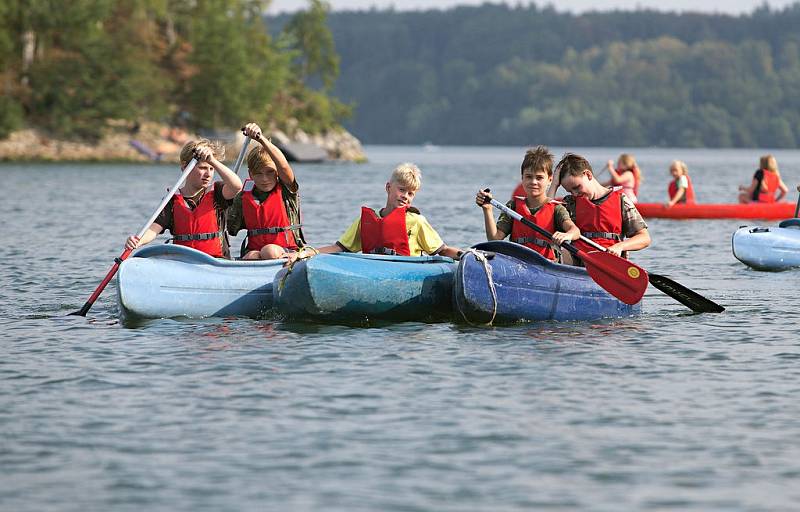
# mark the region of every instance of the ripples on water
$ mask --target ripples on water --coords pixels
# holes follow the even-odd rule
[[[800,272],[764,273],[748,270],[730,255],[730,235],[743,221],[649,222],[655,244],[636,258],[643,267],[668,276],[729,307],[723,315],[693,315],[657,290],[648,291],[642,317],[589,323],[544,323],[495,328],[409,323],[366,328],[229,319],[148,321],[125,329],[117,323],[113,282],[85,319],[65,316],[80,307],[105,274],[127,235],[138,230],[177,171],[165,166],[82,165],[2,165],[7,194],[0,206],[4,218],[0,299],[0,510],[517,510],[540,509],[629,510],[795,510],[800,500],[800,378],[796,303]],[[370,148],[372,164],[297,166],[307,230],[313,244],[334,242],[364,203],[381,206],[383,185],[394,163],[415,160],[423,169],[423,187],[415,202],[450,244],[467,246],[480,240],[483,220],[472,199],[477,188],[490,185],[501,197],[512,191],[523,150],[505,148],[447,148],[427,153],[415,148]],[[701,201],[733,201],[737,184],[747,182],[761,151],[640,150],[636,154],[645,173],[643,201],[662,201],[670,159],[687,160]],[[799,152],[780,152],[776,155],[790,189],[800,178]],[[622,151],[593,149],[585,152],[598,168]]]

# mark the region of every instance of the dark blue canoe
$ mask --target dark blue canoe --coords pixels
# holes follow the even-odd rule
[[[505,323],[521,321],[552,320],[566,321],[573,320],[590,320],[608,317],[622,317],[638,314],[641,309],[639,304],[631,306],[623,303],[598,286],[583,268],[551,262],[535,252],[521,245],[505,241],[492,241],[478,244],[463,256],[456,270],[454,286],[454,301],[458,317],[471,323]]]

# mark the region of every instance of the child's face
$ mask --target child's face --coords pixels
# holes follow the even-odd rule
[[[186,179],[186,183],[190,188],[199,189],[207,188],[214,180],[214,168],[209,162],[204,161],[196,164],[194,168],[189,174]]]
[[[401,207],[410,206],[416,194],[417,190],[407,185],[391,181],[386,184],[387,198],[387,207],[391,210]]]
[[[277,170],[271,167],[265,167],[249,171],[249,176],[254,182],[256,188],[264,192],[269,192],[277,185],[278,181]]]
[[[592,179],[590,171],[584,170],[582,174],[578,176],[576,176],[569,174],[562,179],[561,186],[569,193],[576,197],[586,197],[591,200],[594,199],[594,192],[591,186]]]
[[[551,179],[544,170],[538,170],[526,169],[522,174],[522,185],[528,197],[539,197],[546,194],[551,182]]]
[[[673,165],[672,165],[669,170],[670,173],[673,178],[677,178],[681,175],[681,171],[677,166]]]

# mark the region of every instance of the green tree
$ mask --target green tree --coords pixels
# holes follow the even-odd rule
[[[325,0],[309,0],[309,9],[295,14],[284,29],[288,47],[296,52],[294,62],[296,71],[303,83],[315,78],[321,80],[325,90],[331,90],[339,74],[339,57],[336,52],[332,34],[326,23],[330,6]]]

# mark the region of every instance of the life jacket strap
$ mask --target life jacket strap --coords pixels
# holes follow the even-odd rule
[[[587,238],[593,239],[598,238],[605,239],[609,239],[617,241],[622,241],[622,237],[617,233],[601,232],[581,232],[581,234]]]
[[[532,237],[522,237],[513,239],[511,241],[520,244],[531,244],[546,248],[550,246],[548,242],[540,238]]]
[[[269,234],[278,234],[282,232],[299,229],[302,225],[300,224],[283,227],[272,227],[266,228],[248,229],[247,232],[248,236],[253,236]]]
[[[378,247],[368,252],[369,254],[386,255],[397,255],[396,251],[392,249],[383,247]]]
[[[177,241],[185,242],[186,241],[196,241],[209,240],[223,237],[223,233],[221,232],[206,233],[194,234],[185,234],[173,235],[172,240]]]

